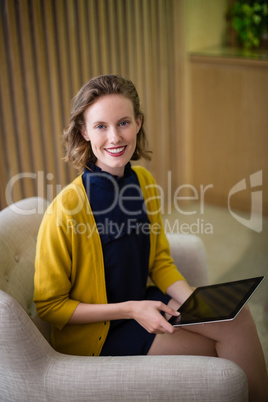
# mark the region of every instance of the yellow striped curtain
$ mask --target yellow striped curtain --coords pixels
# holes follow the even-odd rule
[[[109,73],[118,73],[132,80],[138,89],[146,117],[146,128],[150,146],[153,151],[153,161],[146,165],[155,176],[160,185],[166,190],[168,171],[172,171],[169,178],[175,186],[180,181],[183,173],[183,151],[181,142],[182,64],[180,55],[181,37],[181,0],[1,0],[0,37],[0,130],[1,136],[0,159],[0,172],[1,186],[0,205],[1,209],[11,202],[38,194],[51,200],[61,188],[70,182],[78,174],[72,168],[62,161],[63,153],[61,141],[61,133],[68,120],[71,99],[85,82],[94,76]]]

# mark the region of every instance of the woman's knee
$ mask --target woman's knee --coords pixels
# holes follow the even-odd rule
[[[247,329],[251,328],[256,329],[256,325],[253,317],[251,313],[249,305],[245,305],[241,311],[239,313],[237,317],[237,321],[239,321],[240,325],[247,328]]]

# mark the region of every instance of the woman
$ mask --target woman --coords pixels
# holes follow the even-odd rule
[[[60,193],[47,210],[39,232],[36,257],[35,300],[39,316],[52,324],[52,344],[56,350],[67,354],[84,355],[189,354],[225,357],[239,364],[247,375],[250,393],[258,401],[264,400],[267,390],[267,377],[264,358],[254,323],[247,307],[233,321],[228,323],[217,323],[187,327],[177,330],[169,324],[166,318],[176,315],[177,308],[193,291],[174,265],[169,253],[169,246],[162,226],[157,186],[148,171],[141,167],[131,167],[129,160],[150,159],[150,154],[146,147],[146,138],[143,125],[144,117],[140,109],[139,98],[133,83],[119,76],[105,75],[93,79],[84,85],[74,99],[69,124],[64,133],[64,140],[66,148],[66,159],[84,172]],[[148,274],[156,286],[147,287]]]

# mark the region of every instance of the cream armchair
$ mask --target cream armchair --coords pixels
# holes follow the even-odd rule
[[[169,356],[101,357],[81,357],[64,355],[54,351],[49,342],[49,326],[37,318],[33,300],[34,258],[37,232],[46,206],[46,201],[40,198],[29,198],[12,205],[0,212],[0,366],[0,401],[21,401],[137,401],[232,401],[237,402],[248,400],[246,377],[241,369],[228,360],[215,358],[191,356]],[[200,239],[194,236],[176,235],[168,235],[175,262],[192,285],[200,285],[208,282],[206,259],[203,245]]]

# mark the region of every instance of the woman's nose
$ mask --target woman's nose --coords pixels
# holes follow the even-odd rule
[[[109,139],[110,142],[115,144],[116,143],[122,142],[121,141],[121,137],[119,133],[117,128],[115,127],[111,127],[109,130],[109,131],[108,135]]]

